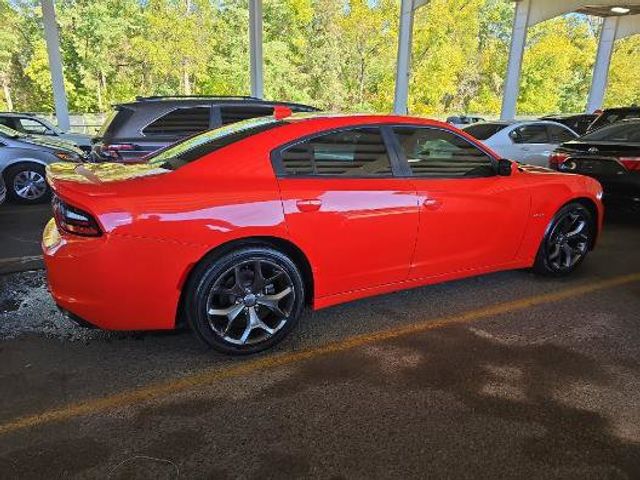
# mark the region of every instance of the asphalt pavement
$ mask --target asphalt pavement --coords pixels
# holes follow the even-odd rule
[[[0,275],[0,478],[328,478],[488,478],[567,479],[640,479],[640,217],[611,215],[599,246],[573,277],[561,279],[540,278],[527,271],[505,272],[362,300],[305,315],[297,331],[279,347],[267,353],[246,358],[230,358],[205,349],[189,332],[129,334],[80,329],[59,316],[48,296],[43,271]]]
[[[48,220],[52,217],[51,208],[48,203],[28,206],[6,203],[0,206],[0,274],[27,270],[31,269],[42,268],[42,254],[40,244],[42,231]]]

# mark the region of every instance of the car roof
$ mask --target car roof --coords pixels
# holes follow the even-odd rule
[[[28,112],[0,112],[0,116],[7,117],[17,117],[15,118],[22,117],[33,117],[38,116],[34,113]]]
[[[146,97],[138,96],[135,101],[119,103],[113,106],[119,107],[137,107],[146,104],[164,104],[187,105],[206,103],[216,105],[230,104],[251,105],[279,105],[318,110],[317,107],[300,103],[284,101],[269,100],[248,96],[218,96],[195,95],[191,96],[150,96]]]

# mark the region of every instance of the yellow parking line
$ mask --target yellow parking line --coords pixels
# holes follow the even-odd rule
[[[383,341],[452,325],[470,323],[481,319],[503,314],[512,313],[536,306],[560,301],[600,290],[640,281],[639,272],[560,290],[552,293],[528,297],[472,310],[459,314],[431,319],[409,325],[376,332],[359,335],[325,345],[296,352],[271,355],[244,362],[236,366],[206,369],[199,373],[176,379],[155,383],[139,388],[97,398],[90,399],[15,419],[0,425],[0,435],[46,424],[140,403],[169,396],[186,390],[211,384],[221,380],[241,376],[261,370],[297,363],[319,356],[348,350],[371,343]]]

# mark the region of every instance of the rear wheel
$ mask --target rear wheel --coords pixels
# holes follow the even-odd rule
[[[291,259],[277,250],[263,247],[246,247],[217,258],[206,260],[195,269],[186,288],[184,302],[184,313],[190,326],[205,343],[219,351],[230,354],[244,354],[255,353],[271,347],[283,339],[297,324],[304,305],[304,287],[300,271]]]
[[[587,208],[579,203],[570,203],[559,210],[549,226],[538,252],[534,266],[534,271],[541,274],[555,276],[561,276],[566,275],[574,271],[587,255],[594,238],[595,230],[595,224],[593,216]]]
[[[45,168],[41,165],[32,163],[24,163],[8,167],[4,173],[8,196],[13,200],[20,203],[31,204],[39,203],[47,201],[51,197],[51,192],[46,180]]]

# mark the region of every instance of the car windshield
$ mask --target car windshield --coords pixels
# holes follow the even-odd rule
[[[248,137],[267,130],[275,128],[283,124],[282,120],[277,120],[272,116],[249,119],[195,135],[159,151],[148,158],[148,163],[159,168],[174,170],[205,155]]]
[[[2,124],[0,124],[0,134],[6,137],[13,138],[22,138],[27,136],[17,131]]]
[[[582,137],[578,140],[588,142],[593,141],[616,142],[640,142],[640,121],[634,121],[632,122],[622,122],[597,130]]]
[[[463,128],[464,131],[475,138],[479,140],[486,140],[508,126],[507,124],[497,123],[479,123]]]

